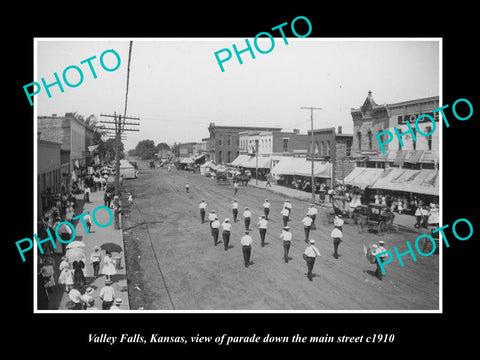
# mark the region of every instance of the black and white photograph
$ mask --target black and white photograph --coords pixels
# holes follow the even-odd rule
[[[266,35],[253,41],[233,39],[37,39],[37,78],[43,75],[35,97],[37,148],[37,218],[39,239],[48,238],[47,230],[60,237],[36,250],[38,278],[37,310],[196,311],[441,311],[440,264],[438,238],[432,231],[439,227],[441,162],[440,145],[441,38],[361,39],[270,38]],[[408,252],[407,240],[418,249],[398,257],[393,248]],[[234,54],[230,60],[221,62],[230,53]]]
[[[436,356],[454,348],[473,349],[477,334],[466,326],[476,309],[470,305],[477,272],[476,149],[478,102],[474,11],[465,4],[383,3],[323,4],[270,4],[265,10],[242,3],[182,4],[182,11],[162,4],[71,4],[58,7],[53,4],[29,4],[20,12],[7,11],[14,21],[4,21],[4,73],[5,143],[3,149],[4,230],[5,234],[4,299],[8,301],[7,330],[3,343],[17,351],[32,348],[34,356],[102,357],[214,355],[254,358],[262,356],[407,356]]]

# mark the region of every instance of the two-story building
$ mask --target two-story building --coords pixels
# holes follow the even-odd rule
[[[39,133],[39,139],[62,144],[60,148],[62,173],[63,179],[66,185],[66,190],[69,191],[71,183],[71,175],[91,165],[92,155],[87,147],[93,145],[93,131],[85,122],[78,118],[72,113],[66,113],[64,117],[54,114],[51,116],[37,116],[37,129]]]
[[[439,186],[439,135],[438,112],[432,112],[439,107],[439,96],[416,99],[395,103],[379,105],[373,100],[372,93],[370,90],[366,99],[361,107],[350,109],[354,126],[352,149],[352,157],[356,162],[356,168],[345,178],[345,182],[351,185],[375,190],[392,192],[401,197],[405,196],[411,199],[418,196],[430,201],[438,202]],[[427,137],[417,134],[415,123],[417,118],[423,114],[430,114],[437,123],[435,132]],[[392,141],[384,146],[385,154],[382,154],[376,135],[388,129],[393,135]],[[432,123],[428,121],[419,121],[417,125],[421,133],[430,133],[432,129]],[[395,126],[400,134],[408,131],[407,121],[411,124],[414,137],[410,133],[401,137],[403,143],[402,147],[394,131]]]
[[[313,151],[312,148],[312,141],[309,142],[309,154],[314,154],[314,158],[319,160],[328,161],[332,167],[332,177],[331,175],[329,186],[334,187],[338,182],[342,183],[344,177],[354,169],[355,165],[351,160],[353,136],[352,134],[343,133],[342,126],[338,126],[338,132],[336,127],[317,129],[313,129]],[[312,135],[312,131],[309,129],[308,134],[309,140]]]
[[[210,160],[217,164],[231,164],[240,154],[240,144],[239,133],[246,131],[273,131],[271,132],[281,131],[281,128],[271,127],[259,127],[237,126],[221,126],[210,123],[208,130],[210,134],[208,149]]]

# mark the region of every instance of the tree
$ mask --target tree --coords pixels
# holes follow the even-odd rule
[[[167,144],[163,142],[158,144],[157,143],[156,149],[159,151],[164,150],[162,149],[170,150],[170,146]]]
[[[137,145],[135,149],[136,156],[140,156],[143,159],[150,159],[154,157],[154,155],[157,151],[153,140],[141,140]]]

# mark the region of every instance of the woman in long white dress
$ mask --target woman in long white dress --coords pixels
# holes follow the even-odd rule
[[[60,273],[58,281],[58,283],[66,285],[65,286],[65,291],[68,293],[73,286],[73,273],[69,262],[67,257],[65,255],[63,258],[62,256],[62,261],[59,266]]]
[[[106,250],[106,255],[103,260],[104,264],[103,268],[101,272],[101,273],[105,275],[107,280],[111,280],[111,275],[115,275],[116,273],[115,265],[114,265],[111,252],[107,251]]]

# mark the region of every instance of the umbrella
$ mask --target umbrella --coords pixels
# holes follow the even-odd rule
[[[78,240],[77,240],[70,242],[66,247],[66,249],[72,249],[84,247],[87,245],[83,242]]]
[[[66,253],[66,257],[68,258],[70,263],[71,263],[76,260],[76,261],[83,260],[85,263],[86,258],[84,249],[82,248],[75,248],[71,249],[67,249]]]
[[[122,247],[120,245],[113,243],[105,243],[100,246],[100,248],[103,250],[111,252],[115,252],[119,253],[123,251]]]

